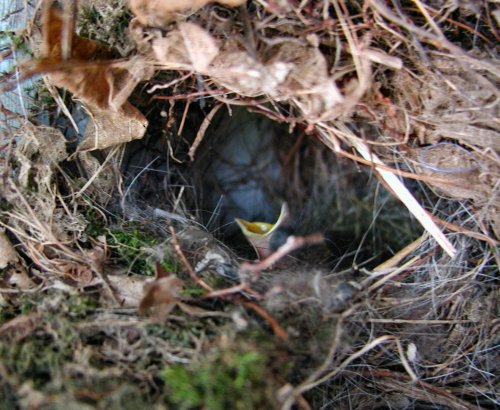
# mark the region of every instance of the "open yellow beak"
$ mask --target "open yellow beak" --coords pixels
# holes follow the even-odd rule
[[[269,240],[273,232],[281,226],[288,220],[289,214],[287,203],[283,203],[279,218],[274,224],[263,222],[250,222],[236,217],[235,220],[245,236],[255,250],[260,259],[262,259],[270,255],[272,251]]]

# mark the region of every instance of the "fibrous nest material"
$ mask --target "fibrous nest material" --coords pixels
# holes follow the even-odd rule
[[[156,1],[81,2],[44,2],[16,43],[31,42],[34,56],[3,76],[2,90],[15,89],[25,79],[41,75],[58,108],[50,112],[49,124],[2,109],[5,118],[1,145],[0,290],[0,385],[7,404],[24,407],[84,402],[99,406],[126,402],[221,408],[495,408],[498,404],[498,380],[499,144],[498,68],[499,10],[496,2],[427,2],[261,1]],[[245,262],[230,241],[223,244],[204,227],[214,220],[202,212],[227,212],[213,199],[203,202],[221,168],[215,163],[246,165],[241,156],[224,162],[239,138],[249,145],[262,166],[253,163],[239,187],[254,186],[259,171],[272,189],[258,182],[257,190],[271,204],[261,214],[267,220],[284,200],[303,223],[268,259]],[[270,135],[240,138],[237,125],[221,138],[228,115],[255,124],[278,123]],[[350,224],[355,254],[340,260],[325,245],[315,246],[322,234],[335,244],[340,223],[343,232]],[[375,266],[357,258],[368,237],[377,237],[383,248],[372,249],[374,257],[387,257]],[[380,216],[398,200],[416,224],[403,224],[395,213]],[[108,27],[99,38],[85,38],[85,18]],[[404,225],[414,230],[396,245],[389,239],[400,235]],[[202,161],[212,149],[218,156],[210,168]],[[371,215],[368,225],[359,221],[367,206]],[[78,111],[86,112],[86,126],[74,118]],[[222,214],[218,224],[229,223],[231,218]],[[349,163],[349,173],[334,173]],[[13,41],[5,56],[15,52]]]

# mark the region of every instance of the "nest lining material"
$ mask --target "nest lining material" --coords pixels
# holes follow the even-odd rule
[[[19,67],[25,78],[64,62],[50,78],[54,84],[66,87],[89,106],[91,123],[77,152],[70,159],[60,148],[64,141],[62,134],[28,124],[14,133],[22,141],[7,160],[2,198],[8,206],[0,221],[35,269],[13,254],[7,235],[1,235],[5,250],[0,266],[12,267],[2,279],[2,287],[33,291],[36,287],[68,289],[68,284],[85,289],[99,287],[104,303],[164,307],[162,321],[167,319],[174,307],[193,313],[179,297],[187,279],[217,295],[212,276],[236,281],[242,268],[232,253],[190,221],[184,187],[161,190],[145,176],[155,157],[134,163],[144,170],[126,181],[119,144],[143,136],[147,118],[127,100],[133,88],[159,70],[161,75],[152,79],[149,90],[166,116],[161,125],[168,137],[138,154],[150,155],[156,150],[169,153],[169,161],[193,159],[201,159],[210,140],[208,119],[221,105],[243,105],[299,132],[313,136],[336,153],[372,167],[373,173],[406,205],[448,255],[441,252],[426,233],[373,270],[328,275],[321,269],[313,274],[286,264],[262,274],[255,286],[264,297],[264,305],[276,320],[267,322],[278,336],[281,324],[287,330],[295,367],[275,393],[282,406],[323,406],[326,402],[361,408],[382,406],[418,407],[426,403],[453,408],[493,407],[495,402],[494,375],[498,370],[494,355],[496,334],[498,261],[498,108],[494,103],[499,73],[494,59],[457,46],[451,34],[440,29],[460,17],[467,25],[469,8],[447,4],[441,12],[419,2],[401,10],[375,0],[358,10],[341,2],[302,4],[252,2],[240,9],[198,4],[191,10],[167,8],[166,2],[131,2],[138,16],[130,24],[130,34],[138,52],[134,57],[84,66],[97,45],[75,36],[79,54],[61,63],[65,48],[61,32],[41,29],[45,47],[39,60]],[[131,201],[135,219],[148,226],[132,190],[144,182],[167,196],[167,219],[176,229],[153,228],[156,235],[191,252],[192,272],[182,279],[161,277],[158,267],[156,281],[142,293],[143,281],[109,270],[106,237],[89,235],[81,208],[89,202],[104,221],[110,204],[123,211]],[[187,152],[177,135],[186,136],[194,97],[211,96],[199,110],[198,133],[187,137],[191,149]],[[487,1],[483,14],[479,50],[492,56],[494,31]],[[385,163],[417,181],[411,188],[439,219],[425,212]],[[83,170],[76,185],[59,163],[76,158]],[[167,185],[181,182],[184,174],[166,163]],[[291,190],[283,189],[258,218],[269,218],[278,198],[283,199]],[[46,8],[45,21],[62,22],[57,10]],[[273,163],[274,155],[259,142],[263,158]],[[163,261],[165,250],[150,247],[152,257]],[[243,297],[253,298],[246,287],[235,285]],[[96,77],[108,93],[96,95]],[[87,152],[95,149],[105,149],[102,159]],[[16,322],[0,329],[5,337]],[[181,111],[175,108],[179,98],[186,100]],[[165,71],[177,73],[166,80],[160,78]],[[279,174],[275,166],[268,167],[272,175]],[[368,377],[371,384],[356,388]],[[36,328],[25,325],[28,336]],[[175,281],[175,293],[167,289]],[[447,235],[435,228],[438,222]],[[198,353],[184,352],[189,359]],[[214,198],[206,201],[213,209]],[[429,186],[437,197],[426,192]]]

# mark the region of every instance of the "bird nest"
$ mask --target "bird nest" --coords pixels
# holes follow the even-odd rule
[[[25,116],[3,106],[0,257],[0,393],[13,407],[84,405],[120,407],[163,404],[185,408],[494,408],[499,399],[497,388],[499,219],[498,28],[500,11],[494,2],[386,2],[219,0],[43,2],[38,9],[22,9],[5,17],[24,15],[28,26],[11,37],[3,55],[16,57],[23,44],[34,54],[3,75],[2,90],[26,95],[21,81],[44,76],[33,88],[37,95]]]

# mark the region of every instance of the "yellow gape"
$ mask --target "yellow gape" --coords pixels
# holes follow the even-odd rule
[[[287,204],[283,202],[279,218],[274,224],[263,222],[252,222],[239,218],[235,218],[235,220],[248,241],[253,246],[260,260],[271,254],[273,250],[270,242],[272,234],[275,232],[287,222],[289,218],[289,213]]]

